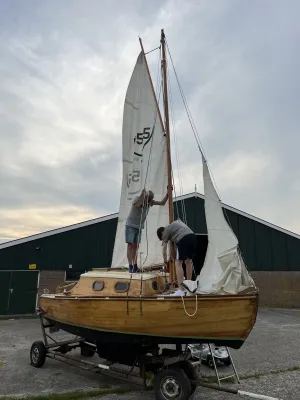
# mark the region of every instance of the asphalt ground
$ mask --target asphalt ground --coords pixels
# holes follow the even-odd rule
[[[17,319],[15,320],[0,320],[0,396],[11,397],[16,396],[21,397],[94,390],[102,387],[110,388],[112,392],[119,389],[128,392],[123,394],[118,393],[101,396],[94,396],[93,399],[112,400],[118,399],[123,400],[154,400],[154,395],[152,391],[142,391],[138,386],[109,377],[82,370],[48,358],[42,368],[34,368],[30,365],[29,354],[31,344],[37,340],[42,340],[40,324],[38,319]],[[275,397],[284,400],[300,400],[300,310],[290,309],[261,309],[258,314],[256,325],[242,348],[238,351],[230,350],[241,380],[240,385],[234,385],[242,390]],[[195,400],[233,400],[241,397],[231,394],[222,393],[208,389],[198,388],[194,396]],[[232,368],[221,365],[220,370],[221,376],[232,374]],[[205,366],[201,366],[202,375],[213,378],[213,372]],[[79,349],[67,354],[80,358]],[[99,358],[95,354],[89,361],[99,362]],[[59,337],[63,338],[66,336],[59,333]]]

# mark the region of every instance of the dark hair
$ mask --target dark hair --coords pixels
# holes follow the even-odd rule
[[[163,227],[161,227],[157,229],[157,235],[160,241],[161,240],[162,240],[163,233],[165,228]]]

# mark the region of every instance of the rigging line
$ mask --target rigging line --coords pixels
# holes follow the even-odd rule
[[[211,178],[215,187],[219,202],[221,203],[220,195],[218,190],[217,185],[210,167],[207,161],[201,141],[194,122],[190,111],[186,100],[181,86],[179,80],[173,61],[169,48],[167,41],[166,42],[167,48],[171,61],[174,71],[179,89],[182,97],[183,103],[184,103],[189,120],[198,146],[198,148],[203,157],[211,176]],[[233,228],[227,212],[222,206],[223,215],[227,217],[227,221],[226,221],[232,230],[234,232]],[[242,260],[247,271],[249,269],[247,269],[243,255],[239,252]],[[238,246],[238,250],[240,250],[239,245]]]
[[[154,138],[156,121],[157,121],[158,111],[156,107],[155,105],[156,111],[154,122],[153,133],[151,144],[149,152],[149,158],[148,160],[146,174],[145,179],[144,188],[146,187],[146,183],[148,176],[149,169],[151,157],[152,156],[153,142]],[[145,223],[146,225],[146,238],[147,250],[146,257],[143,263],[142,268],[145,263],[147,259],[148,255],[148,243],[147,224],[147,215],[146,217]],[[141,225],[142,217],[140,221],[139,239],[140,241],[141,233]],[[144,210],[144,200],[146,199],[143,199],[143,212]],[[160,89],[159,93],[159,97],[160,99],[161,88]]]
[[[176,192],[175,185],[175,181],[173,172],[173,168],[171,171],[172,179],[173,186],[175,197],[175,198],[177,197]],[[176,201],[175,204],[177,215],[177,219],[179,218],[179,214],[178,201]]]
[[[158,46],[158,47],[143,54],[145,54],[146,55],[158,49],[161,49],[161,46]]]
[[[175,128],[174,130],[174,134],[173,134],[175,145],[174,144],[175,149],[175,153],[176,157],[178,174],[179,175],[178,179],[179,183],[179,189],[180,193],[182,190],[180,190],[182,187],[181,178],[179,172],[179,165],[177,149],[175,135]],[[177,218],[180,218],[179,208],[178,203],[180,202],[176,201],[176,204]],[[172,175],[173,185],[175,189],[175,180],[173,171],[173,167],[172,169]],[[184,214],[183,208],[183,204],[181,204],[182,213]],[[175,193],[175,197],[177,197],[176,192],[176,191],[174,188]],[[173,120],[172,122],[173,126],[174,126]],[[172,110],[172,108],[170,109]],[[172,113],[172,111],[170,112]],[[182,200],[181,201],[182,203]]]
[[[173,136],[175,139],[175,125],[173,111],[172,97],[171,90],[170,90],[171,110],[171,116],[173,131],[174,132]],[[175,198],[177,197],[176,192],[176,188],[174,175],[173,168],[171,168],[171,173]],[[177,218],[179,218],[179,211],[178,202],[176,201],[175,205],[177,213]],[[171,89],[170,81],[169,79],[169,86]],[[177,170],[178,168],[178,160],[177,162]],[[180,185],[180,180],[179,183]]]
[[[188,106],[186,99],[184,95],[183,90],[180,84],[177,72],[171,55],[167,40],[166,41],[167,49],[173,68],[174,72],[177,82],[181,95],[183,102],[184,103],[189,120],[198,146],[198,148],[203,157],[208,169],[211,176],[212,181],[218,197],[219,202],[221,203],[221,197],[215,180],[211,169],[206,158],[203,147],[201,143],[200,137]],[[223,215],[227,217],[227,222],[234,233],[233,228],[231,224],[227,211],[222,206],[223,213],[225,214]]]
[[[171,105],[170,110],[171,108],[171,116],[173,132],[175,131],[175,122],[173,110],[172,96],[170,79],[169,79],[170,95]],[[171,173],[173,186],[175,197],[175,198],[177,197],[176,190],[175,180],[174,175],[174,171],[172,165],[171,166]],[[175,205],[177,214],[177,218],[180,218],[179,208],[178,205],[178,201],[176,201]],[[178,161],[177,163],[177,170],[178,168]],[[172,136],[175,137],[175,135]],[[168,69],[167,72],[168,74]],[[168,76],[169,77],[169,73]],[[180,183],[179,184],[180,186]]]
[[[172,162],[171,164],[171,179],[173,186],[175,197],[177,197],[176,194],[176,189],[175,180],[174,176]],[[171,117],[173,128],[173,132],[175,128],[174,119],[172,113],[172,107],[171,110]],[[180,218],[179,214],[178,203],[177,201],[175,204],[175,205],[177,213],[177,218]],[[171,88],[170,82],[168,69],[168,65],[166,65],[167,78],[169,81],[169,89],[170,87]],[[163,67],[161,63],[161,73],[163,76],[163,71],[162,73]],[[165,94],[163,91],[163,97],[165,101]],[[171,97],[171,101],[172,103],[172,99]],[[171,153],[171,149],[170,147],[170,151]],[[171,94],[170,90],[169,91]],[[171,143],[170,144],[171,146]]]
[[[183,195],[183,189],[181,172],[180,167],[180,161],[177,143],[177,136],[175,120],[174,111],[174,107],[172,89],[171,81],[169,71],[167,71],[168,75],[170,98],[170,102],[171,116],[173,127],[173,135],[175,151],[177,167],[179,184],[180,194]],[[184,199],[181,199],[182,216],[183,216],[184,223],[187,223],[187,219],[185,207]],[[177,214],[179,218],[178,208],[178,204],[177,206]]]
[[[154,106],[156,112],[155,113],[153,129],[153,133],[151,143],[149,154],[149,158],[148,160],[146,173],[144,185],[145,190],[149,169],[150,161],[152,153],[153,141],[153,137],[155,133],[155,127],[157,119],[158,114],[158,110],[156,104]],[[148,242],[147,221],[147,215],[145,221],[146,225],[146,247],[147,245],[146,257],[143,263],[143,265],[141,261],[142,272],[143,274],[143,267],[147,259],[148,255]],[[145,208],[144,207],[145,197],[143,200],[142,209],[142,213],[140,221],[139,234],[139,241],[140,243],[141,235],[141,228],[143,213],[147,211],[143,209]],[[161,55],[159,52],[158,62],[157,79],[157,88],[159,84],[159,67]],[[161,88],[160,86],[158,99],[158,103],[159,105],[159,101],[161,92]]]
[[[210,167],[207,161],[207,160],[197,129],[192,117],[189,107],[182,88],[180,84],[177,72],[173,61],[167,41],[166,41],[168,53],[173,67],[174,72],[177,82],[181,95],[190,123],[196,141],[198,146],[198,148],[204,159],[210,172],[212,179],[214,183],[217,194],[220,200],[220,196],[218,192],[217,186],[215,181]]]
[[[144,187],[145,188],[146,183],[148,175],[150,162],[150,157],[152,153],[153,142],[153,138],[155,133],[155,127],[157,119],[158,114],[158,110],[155,103],[154,107],[155,111],[154,123],[153,128],[153,132],[150,149],[149,154],[149,158],[148,160],[146,173]],[[159,88],[158,100],[158,104],[159,102],[162,89],[161,85]],[[157,88],[159,84],[159,79],[157,77]],[[158,70],[159,72],[159,69]]]
[[[221,203],[221,201],[219,191],[215,180],[211,169],[207,161],[204,151],[196,126],[194,122],[190,111],[181,86],[179,80],[178,75],[175,68],[168,44],[166,41],[168,53],[173,67],[174,73],[176,77],[177,82],[182,98],[183,102],[185,106],[188,117],[198,146],[198,148],[203,157],[208,169],[210,174],[220,203]],[[227,212],[222,206],[222,209],[225,216],[226,214],[228,224],[233,231],[233,229]]]
[[[177,143],[177,138],[176,125],[174,113],[174,106],[173,97],[172,88],[169,70],[167,71],[168,75],[168,78],[170,90],[171,114],[172,121],[173,125],[173,129],[174,135],[173,134],[174,139],[174,143],[176,158],[178,174],[178,177],[180,189],[180,193],[183,194],[183,188],[181,174],[180,165],[180,161]]]
[[[156,96],[159,88],[160,83],[162,86],[162,81],[159,79],[160,77],[159,73],[161,61],[161,50],[158,55],[157,72],[157,77],[156,88],[156,92]],[[159,96],[161,95],[157,96],[157,103],[159,107]],[[161,46],[159,46],[159,49],[161,49]],[[160,89],[161,91],[161,88]]]
[[[179,183],[180,195],[183,195],[183,187],[181,174],[180,169],[180,161],[177,143],[176,133],[176,129],[174,129],[174,143],[176,158],[177,163],[178,179]],[[185,205],[184,199],[181,199],[180,202],[181,202],[182,218],[185,224],[187,221]],[[181,220],[178,210],[178,205],[176,201],[177,207],[177,212],[178,218],[180,218]],[[173,179],[175,180],[174,177],[173,175]],[[172,109],[172,113],[173,115],[173,111]]]
[[[199,149],[201,153],[204,157],[206,159],[205,155],[204,154],[204,150],[200,147],[204,147],[201,144],[200,138],[195,125],[190,111],[185,97],[183,91],[183,90],[180,84],[178,76],[170,51],[168,44],[167,42],[167,48],[168,52],[173,68],[174,72],[177,82],[182,98],[184,104],[186,109],[191,126]]]
[[[178,150],[177,141],[176,134],[177,136],[176,128],[174,112],[174,107],[172,89],[170,74],[168,70],[167,71],[168,81],[169,85],[170,103],[171,114],[171,118],[173,126],[173,131],[175,150],[177,165],[179,183],[181,191],[181,194],[183,194],[183,189],[181,173],[180,166],[180,159]],[[187,223],[187,217],[184,199],[182,199],[181,202],[183,221],[186,225]],[[196,279],[198,277],[197,276],[193,261],[194,260],[191,260],[192,268],[192,270],[195,276]],[[175,181],[173,171],[173,167],[171,171],[172,175],[172,177],[174,188],[175,186]],[[176,202],[176,206],[177,214],[178,218],[180,218],[178,207],[178,202]]]

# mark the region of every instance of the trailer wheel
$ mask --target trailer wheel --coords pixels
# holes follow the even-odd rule
[[[45,362],[46,358],[46,352],[47,354],[46,348],[43,342],[41,341],[37,341],[32,344],[30,352],[30,357],[31,365],[32,365],[37,368],[39,368],[43,366]]]
[[[181,361],[180,365],[182,369],[190,380],[198,380],[198,376],[199,372],[197,372],[196,368],[193,366],[189,360],[186,360],[182,362]],[[197,387],[194,384],[190,383],[191,385],[191,395],[194,393]]]
[[[176,369],[170,368],[159,371],[156,375],[154,381],[154,392],[157,400],[188,400],[191,394],[191,384],[185,372],[180,369]]]

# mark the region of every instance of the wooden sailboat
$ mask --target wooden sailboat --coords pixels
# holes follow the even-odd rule
[[[65,289],[62,293],[44,294],[40,297],[40,309],[47,320],[64,330],[82,337],[97,344],[102,356],[114,349],[134,349],[147,348],[161,344],[176,344],[209,342],[238,349],[242,346],[255,324],[258,305],[258,290],[246,269],[240,254],[236,238],[225,220],[220,203],[211,181],[205,158],[203,157],[203,168],[205,199],[205,209],[207,222],[209,243],[204,266],[196,281],[184,281],[188,296],[181,297],[170,296],[170,283],[176,280],[172,258],[168,274],[163,268],[160,243],[155,234],[157,227],[168,224],[174,220],[172,192],[169,119],[165,37],[163,30],[161,37],[163,90],[165,118],[165,125],[163,123],[143,48],[137,60],[126,95],[123,120],[123,179],[118,226],[116,236],[112,265],[109,269],[96,269],[81,275],[80,280],[69,290]],[[126,264],[126,246],[124,234],[126,219],[133,197],[145,187],[146,183],[158,197],[163,195],[164,190],[168,187],[169,200],[167,206],[151,207],[141,241],[139,254],[141,273],[129,273]]]

